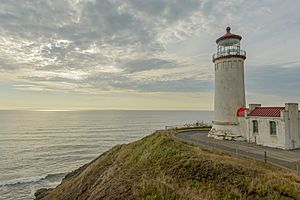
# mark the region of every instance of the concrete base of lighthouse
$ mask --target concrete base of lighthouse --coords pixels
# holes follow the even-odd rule
[[[208,137],[210,137],[221,140],[227,140],[240,141],[244,141],[247,140],[243,137],[241,135],[239,126],[235,124],[230,124],[226,125],[218,124],[213,123],[213,127],[212,128],[208,134]]]

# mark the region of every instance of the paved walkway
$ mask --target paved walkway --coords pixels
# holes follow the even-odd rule
[[[294,150],[284,150],[273,148],[265,147],[245,142],[241,142],[224,140],[219,140],[207,137],[208,131],[188,131],[184,132],[176,133],[176,137],[180,138],[186,141],[201,145],[209,146],[209,147],[231,152],[259,160],[265,160],[265,151],[267,156],[267,162],[270,162],[272,164],[277,165],[281,167],[291,169],[300,171],[300,149]],[[298,161],[298,166],[296,165]]]

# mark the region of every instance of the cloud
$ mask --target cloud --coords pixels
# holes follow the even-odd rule
[[[77,88],[82,88],[80,84],[84,83],[90,87],[100,90],[117,89],[124,85],[129,85],[137,81],[130,78],[133,74],[138,72],[166,68],[171,70],[180,67],[178,60],[166,53],[162,39],[166,39],[163,29],[172,27],[190,16],[197,9],[198,1],[192,1],[186,5],[179,1],[155,1],[148,3],[141,1],[124,2],[120,1],[59,1],[54,0],[45,2],[35,1],[24,1],[24,4],[20,4],[15,1],[0,4],[2,8],[0,24],[2,30],[1,35],[1,70],[14,70],[25,83],[31,83],[33,87],[38,84],[46,89],[53,89],[53,81],[63,85],[78,84]],[[81,77],[80,82],[74,75],[79,71],[85,72],[85,76]],[[21,69],[25,67],[30,72],[24,73]]]
[[[125,69],[130,73],[142,71],[146,71],[154,69],[171,68],[177,67],[179,65],[174,61],[170,60],[166,60],[154,58],[150,58],[152,59],[139,59],[130,61],[124,64]]]
[[[243,41],[248,52],[247,62],[252,66],[258,66],[262,60],[268,58],[263,65],[272,58],[276,58],[274,66],[256,67],[248,71],[247,79],[251,91],[264,91],[262,86],[286,95],[294,95],[284,90],[288,87],[300,87],[295,75],[297,72],[296,68],[283,68],[278,65],[297,55],[297,51],[293,51],[287,56],[276,56],[285,53],[278,48],[272,48],[272,40],[282,44],[284,38],[289,38],[285,51],[290,47],[294,50],[299,47],[299,40],[295,40],[300,30],[294,27],[300,23],[296,7],[300,5],[295,2],[293,8],[289,5],[278,0],[266,1],[227,0],[223,1],[211,0],[155,0],[151,1],[139,0],[124,1],[120,0],[54,0],[48,1],[30,0],[18,1],[0,1],[0,73],[5,75],[9,72],[14,74],[11,81],[15,81],[16,88],[24,90],[58,90],[94,93],[105,91],[166,92],[203,92],[212,91],[213,69],[210,57],[214,50],[214,40],[222,34],[226,25],[233,25],[233,31],[244,35]],[[274,77],[294,81],[284,86],[271,84]],[[280,34],[275,34],[279,24],[284,30]],[[282,11],[282,7],[292,8],[288,11]],[[288,30],[293,30],[292,36],[288,37]],[[271,73],[273,68],[281,72]]]
[[[251,66],[247,67],[246,76],[246,80],[247,88],[250,93],[254,93],[261,94],[295,98],[295,100],[299,100],[300,86],[299,72],[300,70],[300,62],[289,62],[285,63],[273,64],[261,66]]]

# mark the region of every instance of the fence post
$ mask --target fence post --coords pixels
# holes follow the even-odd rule
[[[267,162],[267,153],[268,152],[264,151],[264,160],[266,164]]]
[[[297,172],[299,175],[300,171],[299,166],[300,161],[296,161],[296,166]]]

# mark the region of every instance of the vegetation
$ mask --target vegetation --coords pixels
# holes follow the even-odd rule
[[[221,152],[212,152],[190,144],[180,141],[172,136],[172,132],[162,131],[158,131],[153,134],[137,142],[117,146],[108,151],[90,163],[67,175],[60,185],[53,189],[44,189],[40,190],[36,193],[37,199],[59,199],[63,200],[70,199],[142,199],[148,200],[157,199],[164,199],[168,200],[179,199],[291,199],[300,199],[300,177],[295,174],[261,162]]]

